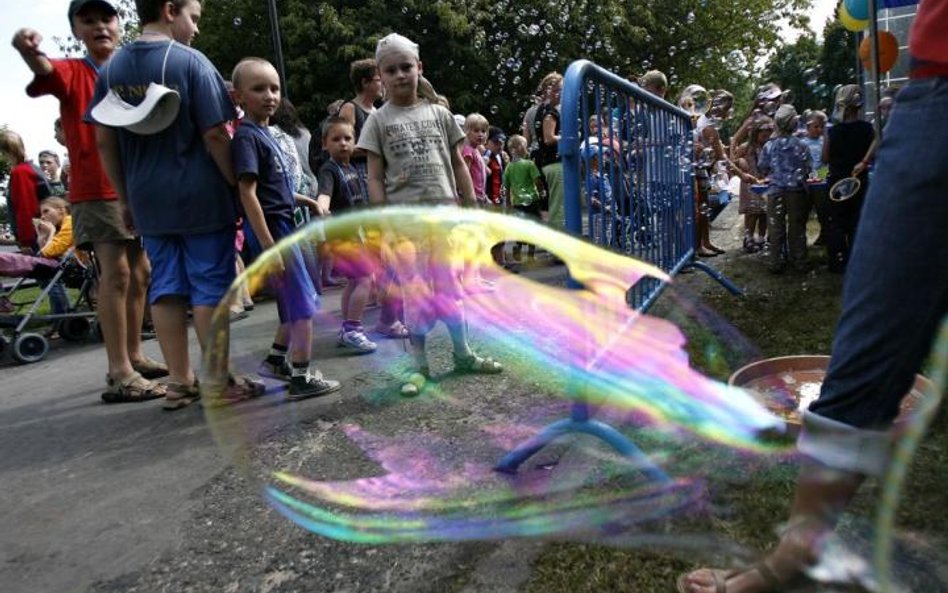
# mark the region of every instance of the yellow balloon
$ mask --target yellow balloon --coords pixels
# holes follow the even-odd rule
[[[853,32],[859,32],[867,28],[869,24],[869,20],[862,20],[856,19],[850,15],[845,5],[845,2],[839,4],[838,17],[845,30],[846,29]]]

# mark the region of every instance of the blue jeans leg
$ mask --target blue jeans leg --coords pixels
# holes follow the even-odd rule
[[[859,429],[886,429],[898,413],[901,398],[911,387],[913,378],[930,349],[938,325],[948,309],[948,190],[948,78],[914,80],[900,93],[877,158],[875,175],[866,199],[845,280],[842,312],[833,346],[832,359],[819,399],[810,406],[810,412]]]

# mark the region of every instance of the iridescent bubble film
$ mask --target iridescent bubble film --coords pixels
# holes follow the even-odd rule
[[[727,479],[738,489],[750,479],[785,479],[795,450],[782,418],[772,410],[789,406],[781,393],[752,393],[707,377],[690,365],[688,347],[697,347],[722,376],[760,355],[711,311],[683,292],[671,291],[661,315],[640,313],[627,306],[627,292],[638,280],[671,281],[661,270],[523,218],[456,207],[387,207],[314,221],[258,258],[238,280],[215,314],[213,338],[202,377],[205,411],[217,441],[282,515],[320,536],[361,543],[435,542],[533,537],[594,542],[617,546],[652,546],[681,551],[713,549],[746,558],[755,555],[713,526],[734,510],[707,488],[710,479]],[[254,374],[267,353],[276,322],[272,316],[229,326],[228,307],[245,284],[255,296],[280,285],[275,265],[293,250],[328,245],[338,271],[361,269],[377,280],[379,307],[368,308],[362,321],[368,330],[393,300],[406,323],[424,323],[431,374],[416,397],[404,397],[399,390],[415,367],[408,341],[366,333],[379,347],[373,352],[359,355],[337,345],[343,315],[328,289],[314,323],[312,368],[342,382],[341,391],[324,397],[292,402],[282,382],[268,380],[265,396],[235,404],[227,398],[227,373]],[[578,415],[609,427],[640,454],[623,456],[594,434],[573,434],[555,439],[511,473],[496,471],[501,458],[551,425]],[[460,308],[473,351],[503,363],[504,371],[493,376],[455,372],[451,339],[439,319]],[[537,265],[513,274],[492,260],[492,246],[521,244],[524,261],[535,247]],[[700,326],[703,339],[689,346],[680,325]],[[426,261],[425,274],[418,273],[419,257]]]

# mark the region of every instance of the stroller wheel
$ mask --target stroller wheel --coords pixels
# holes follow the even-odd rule
[[[92,332],[92,326],[88,319],[81,317],[63,319],[59,324],[58,331],[62,338],[68,341],[81,341],[87,339]]]
[[[6,336],[0,335],[0,358],[6,355],[6,354],[9,349],[10,345],[10,341]]]
[[[12,353],[15,360],[24,364],[37,362],[43,359],[48,352],[49,348],[48,342],[43,336],[33,333],[24,333],[17,337],[13,344],[13,348]]]

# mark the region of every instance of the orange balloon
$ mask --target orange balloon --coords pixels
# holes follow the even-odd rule
[[[898,41],[896,37],[890,32],[886,31],[878,31],[877,37],[879,69],[879,73],[885,73],[892,69],[896,62],[899,54]],[[860,44],[858,53],[863,65],[867,70],[871,70],[870,45],[870,37],[866,35]]]

